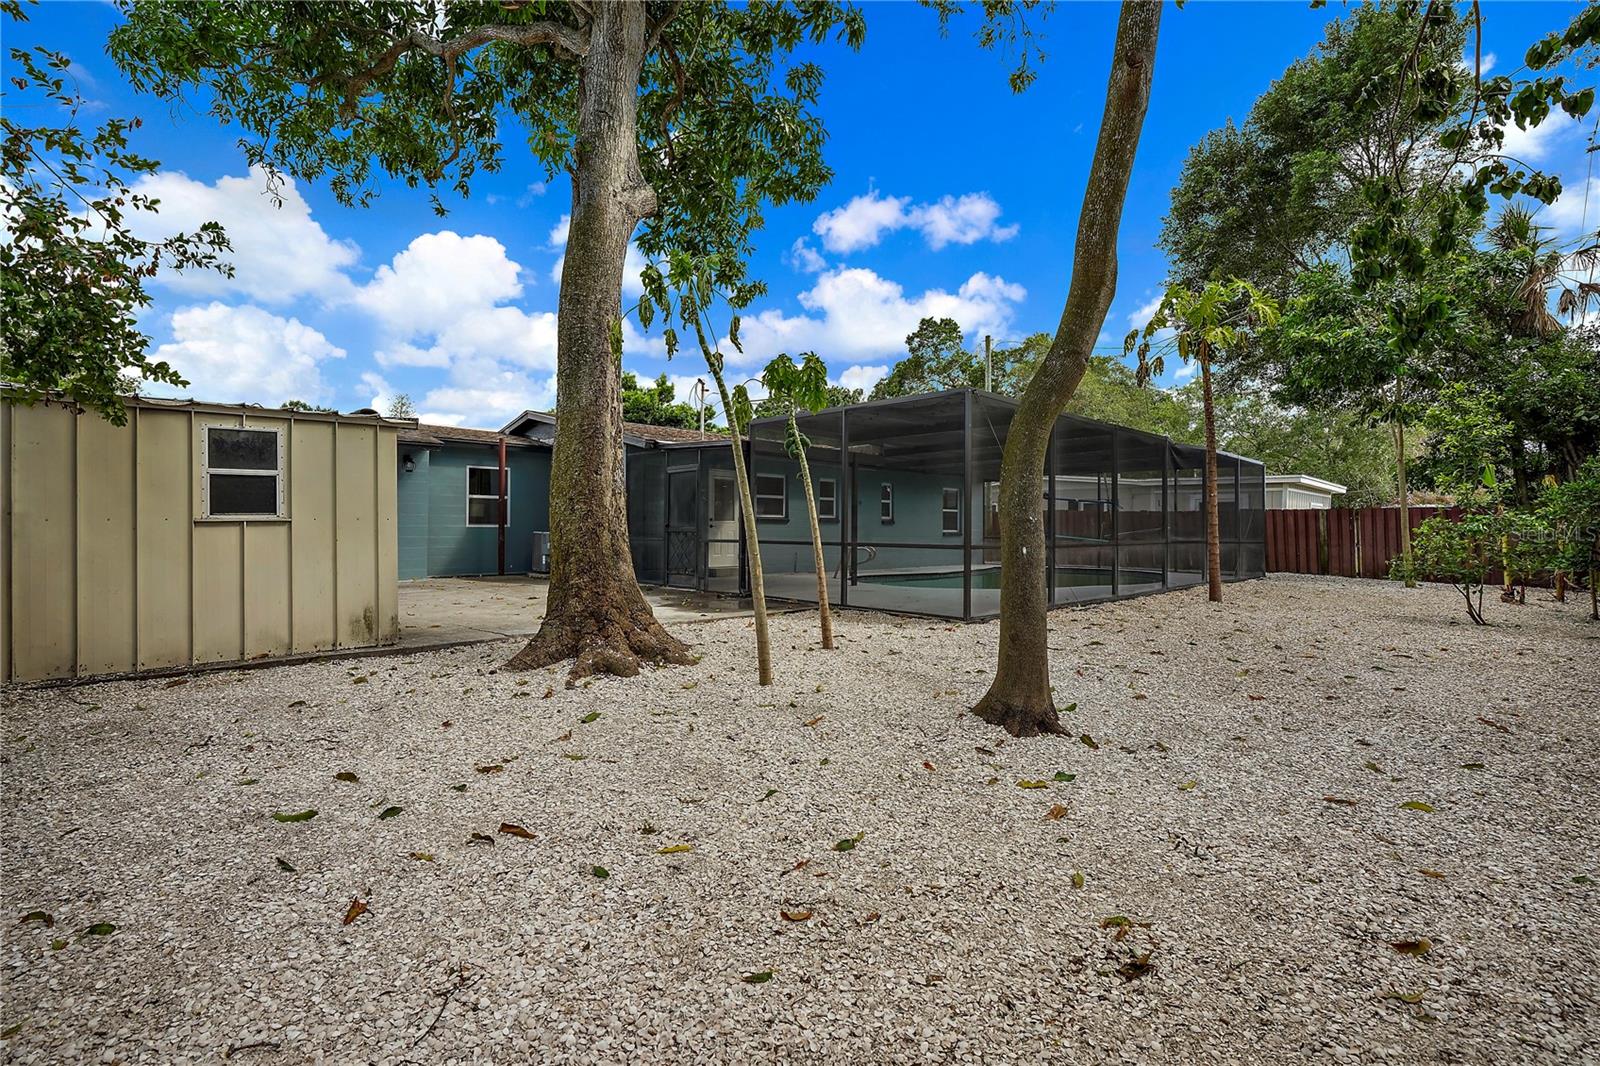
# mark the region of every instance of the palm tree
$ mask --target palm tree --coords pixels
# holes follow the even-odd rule
[[[1201,370],[1206,454],[1205,497],[1208,562],[1208,588],[1210,602],[1221,602],[1222,590],[1217,488],[1217,448],[1211,371],[1213,355],[1230,351],[1257,325],[1271,325],[1279,316],[1277,303],[1248,282],[1236,277],[1228,282],[1211,281],[1198,291],[1175,284],[1168,289],[1150,322],[1144,328],[1138,350],[1137,380],[1144,386],[1164,371],[1164,357],[1160,354],[1151,355],[1151,341],[1161,329],[1174,329],[1176,349],[1185,362],[1196,360]],[[1141,330],[1129,332],[1124,350],[1131,352]]]
[[[822,648],[832,650],[834,646],[831,614],[828,601],[827,578],[814,493],[807,452],[810,443],[800,431],[797,420],[798,410],[819,411],[827,405],[827,365],[813,352],[806,352],[798,366],[786,353],[776,356],[763,371],[762,379],[771,397],[781,405],[787,417],[786,446],[790,456],[797,461],[808,511],[814,566],[817,582],[817,594]]]
[[[1591,305],[1600,304],[1600,283],[1593,282],[1593,272],[1600,263],[1600,234],[1586,234],[1582,239],[1589,243],[1569,253],[1549,235],[1549,228],[1537,223],[1535,214],[1525,206],[1514,204],[1504,208],[1486,236],[1490,247],[1525,258],[1525,271],[1517,285],[1517,297],[1523,308],[1512,325],[1523,335],[1547,339],[1558,335],[1563,327],[1557,314],[1574,321],[1586,314]],[[1578,271],[1588,271],[1589,278],[1581,280],[1575,276]],[[1557,313],[1553,314],[1549,308],[1554,293]]]

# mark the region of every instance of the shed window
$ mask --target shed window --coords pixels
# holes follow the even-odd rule
[[[816,491],[816,504],[817,516],[819,520],[837,520],[837,482],[833,479],[822,479],[817,482]]]
[[[758,518],[764,519],[787,520],[787,511],[786,478],[782,475],[757,474],[755,478],[755,513]]]
[[[880,521],[885,524],[892,524],[894,520],[894,498],[893,485],[889,483],[882,483],[880,490]]]
[[[498,467],[467,467],[467,526],[498,526],[500,522],[500,491]],[[506,488],[506,500],[509,507],[510,491],[508,469]]]
[[[948,535],[961,533],[961,517],[960,490],[956,488],[944,488],[942,498],[942,532]]]
[[[282,432],[276,428],[247,428],[223,426],[204,426],[202,455],[203,518],[285,517]]]

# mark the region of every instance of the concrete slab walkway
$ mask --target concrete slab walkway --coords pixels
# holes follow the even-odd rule
[[[544,615],[548,582],[543,578],[524,576],[419,579],[399,582],[400,634],[399,647],[413,650],[463,642],[533,635]],[[643,590],[659,621],[668,626],[732,617],[747,617],[752,613],[749,600],[685,590],[647,587]]]

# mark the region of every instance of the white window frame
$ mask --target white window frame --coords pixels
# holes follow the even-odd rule
[[[942,489],[941,502],[941,527],[944,535],[960,535],[962,530],[961,521],[962,502],[960,488],[946,487]],[[955,528],[951,528],[945,523],[946,516],[955,515]],[[950,493],[955,493],[956,501],[954,507],[949,506],[948,502]]]
[[[209,521],[279,521],[288,519],[286,453],[283,426],[208,422],[199,424],[200,472],[200,497],[201,519]],[[209,455],[209,437],[212,429],[218,430],[269,433],[275,435],[277,460],[276,469],[270,470],[211,467]],[[240,514],[213,512],[211,508],[210,474],[275,477],[276,507],[273,513],[252,513]]]
[[[467,467],[465,515],[466,525],[472,528],[498,528],[500,521],[488,522],[475,522],[472,518],[472,501],[478,499],[500,500],[499,494],[475,494],[471,492],[471,470],[488,470],[499,474],[499,465],[489,466],[470,465]],[[502,517],[506,519],[506,524],[509,528],[509,511],[511,499],[511,472],[509,464],[505,471],[504,493],[506,513]]]
[[[830,478],[822,478],[817,481],[816,505],[818,521],[838,521],[838,492],[836,479]],[[823,485],[829,486],[830,494],[825,497],[820,490]],[[828,509],[824,510],[824,500],[827,504]]]
[[[788,521],[787,477],[783,474],[757,473],[754,477],[752,491],[755,514],[758,521]],[[780,484],[780,491],[776,494],[759,492],[762,479],[777,479]],[[776,514],[764,514],[762,510],[762,502],[778,499],[781,510]]]
[[[880,511],[880,524],[894,524],[894,487],[892,483],[880,483],[879,507]]]

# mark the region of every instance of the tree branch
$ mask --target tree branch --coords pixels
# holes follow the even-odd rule
[[[402,37],[396,38],[372,65],[345,78],[317,77],[309,83],[313,89],[336,79],[347,98],[359,96],[372,81],[390,72],[405,54],[416,51],[447,61],[451,61],[486,44],[494,42],[514,44],[524,47],[550,45],[574,58],[583,58],[589,52],[589,37],[587,32],[552,21],[544,21],[525,25],[490,24],[472,28],[446,41],[432,37],[419,30],[412,30]]]

